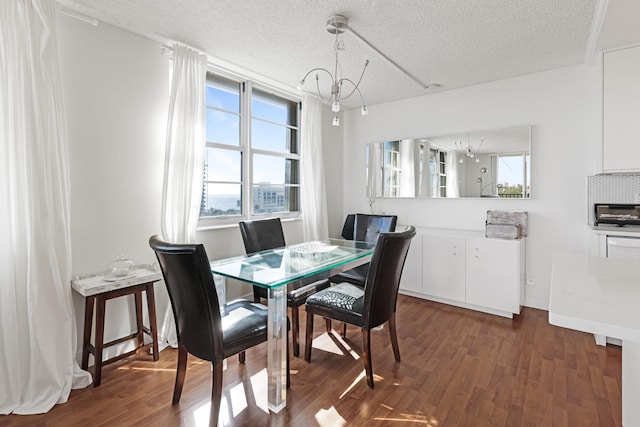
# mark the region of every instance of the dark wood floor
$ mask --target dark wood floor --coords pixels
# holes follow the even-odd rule
[[[376,377],[375,390],[368,389],[363,374],[360,331],[350,327],[346,341],[323,332],[325,322],[317,321],[311,365],[296,357],[292,361],[292,385],[287,394],[287,408],[277,416],[266,413],[266,344],[248,352],[246,365],[240,367],[235,357],[228,361],[220,424],[235,426],[320,426],[388,425],[441,427],[460,426],[621,426],[621,349],[615,346],[597,347],[591,335],[549,325],[545,311],[526,308],[512,320],[400,295],[398,303],[398,330],[402,363],[395,363],[387,329],[372,333],[373,366]],[[191,356],[181,403],[171,406],[176,350],[166,348],[155,363],[146,355],[135,356],[104,368],[101,387],[72,391],[68,403],[56,406],[48,414],[28,416],[0,416],[0,426],[64,426],[83,425],[208,426],[210,390],[210,366]]]

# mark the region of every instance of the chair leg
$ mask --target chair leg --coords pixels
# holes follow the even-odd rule
[[[396,362],[401,362],[397,336],[395,316],[395,311],[391,316],[388,322],[390,334],[391,342]]]
[[[291,307],[291,331],[292,337],[293,353],[294,357],[299,357],[299,351],[300,353],[299,344],[299,307]]]
[[[374,388],[374,383],[372,369],[372,365],[370,347],[370,331],[368,330],[362,329],[363,337],[363,358],[367,380],[367,384],[369,388]]]
[[[290,387],[290,357],[289,340],[289,336],[287,332],[286,343],[286,388],[289,389]]]
[[[326,330],[327,333],[330,333],[332,329],[331,323],[331,319],[325,318],[325,322]]]
[[[185,377],[187,364],[187,358],[188,354],[186,349],[181,345],[179,343],[178,350],[178,359],[176,377],[172,402],[172,404],[177,404],[180,399]]]
[[[240,364],[244,364],[246,359],[246,355],[245,351],[241,351],[243,352],[238,353],[239,362]]]
[[[347,327],[347,323],[345,322],[343,322],[343,326],[342,337],[345,338],[346,338]]]
[[[210,427],[216,427],[218,424],[218,420],[220,408],[223,380],[223,366],[222,362],[217,364],[213,364],[212,383],[211,407],[210,414],[210,421],[209,423]]]
[[[310,361],[313,336],[313,328],[314,314],[307,312],[306,330],[305,345],[305,361],[309,363]]]

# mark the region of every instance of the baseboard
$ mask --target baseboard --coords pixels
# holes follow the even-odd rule
[[[547,311],[549,310],[549,300],[547,299],[529,296],[525,296],[525,299],[524,306],[528,307],[542,310]]]

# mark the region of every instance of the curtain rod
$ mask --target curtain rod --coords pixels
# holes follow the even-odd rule
[[[98,20],[90,17],[81,13],[75,11],[63,6],[59,6],[59,12],[70,17],[84,22],[94,26],[98,26],[99,22]]]

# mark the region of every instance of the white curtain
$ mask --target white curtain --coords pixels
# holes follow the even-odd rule
[[[164,239],[174,243],[194,242],[202,194],[205,138],[205,90],[207,59],[205,55],[183,45],[173,44],[173,66],[166,141],[164,183],[161,224]]]
[[[453,150],[446,152],[446,198],[455,198],[459,197],[459,188],[458,165],[459,165],[457,153]]]
[[[75,317],[70,287],[71,255],[70,239],[68,143],[57,48],[56,0],[2,0],[0,4],[0,414],[30,414],[47,412],[57,403],[66,402],[71,389],[85,387],[91,383],[91,375],[80,369],[74,358],[77,349]]]
[[[166,141],[164,181],[161,221],[163,239],[173,243],[181,243],[194,242],[202,194],[204,160],[206,107],[205,102],[205,91],[207,60],[206,56],[186,46],[173,44],[173,65]],[[167,306],[160,332],[161,339],[173,347],[177,347],[177,339],[171,307]]]
[[[322,141],[322,102],[316,97],[305,94],[303,98],[301,126],[302,131],[301,138],[301,204],[303,219],[303,237],[305,241],[325,239],[329,237],[328,228],[328,220],[326,200],[325,180]]]

